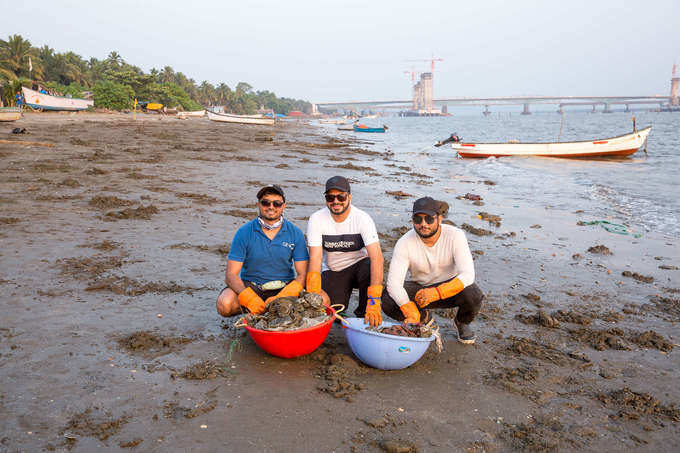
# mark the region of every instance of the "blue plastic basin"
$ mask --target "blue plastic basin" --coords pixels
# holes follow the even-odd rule
[[[393,370],[406,368],[418,361],[424,354],[435,337],[423,338],[404,337],[379,333],[365,330],[368,325],[364,323],[363,318],[345,318],[346,322],[344,331],[349,345],[356,357],[366,364],[372,367],[385,370]],[[398,324],[385,321],[379,327],[387,327]]]

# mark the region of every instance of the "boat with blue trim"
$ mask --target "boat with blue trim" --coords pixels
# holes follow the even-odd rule
[[[353,129],[354,132],[380,133],[383,133],[389,128],[385,125],[381,126],[383,127],[375,128],[370,128],[367,126],[363,124],[354,124]]]
[[[94,100],[48,95],[50,94],[42,93],[25,87],[21,87],[26,105],[36,110],[72,111],[79,111],[84,110],[94,106]]]

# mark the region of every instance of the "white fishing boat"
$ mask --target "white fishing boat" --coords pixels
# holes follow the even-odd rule
[[[179,112],[178,111],[177,116],[181,118],[196,117],[201,117],[205,116],[206,112],[206,110],[200,110],[198,111],[185,111]]]
[[[213,121],[244,124],[263,125],[275,125],[275,118],[268,118],[262,115],[238,115],[222,113],[218,113],[207,111],[208,118]]]
[[[22,114],[21,108],[17,107],[0,107],[0,122],[6,122],[15,121],[21,118]]]
[[[29,89],[23,86],[22,89],[26,105],[38,110],[51,110],[74,111],[86,110],[89,107],[94,106],[94,100],[81,99],[58,96],[54,96]]]
[[[520,143],[516,142],[500,143],[476,143],[454,142],[451,147],[458,152],[459,156],[466,158],[477,158],[519,156],[535,156],[569,158],[606,157],[615,157],[628,156],[633,154],[644,145],[651,130],[651,126],[644,129],[612,138],[597,139],[585,141],[545,143]]]

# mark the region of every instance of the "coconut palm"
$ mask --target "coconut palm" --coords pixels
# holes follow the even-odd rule
[[[120,55],[117,51],[114,51],[110,52],[106,60],[109,64],[117,67],[121,66],[124,62],[123,58]]]
[[[226,84],[222,82],[216,88],[217,104],[223,106],[227,105],[230,101],[232,93],[231,89]]]
[[[24,39],[19,35],[16,34],[9,37],[7,41],[0,40],[0,67],[6,77],[13,79],[24,76],[31,77],[37,80],[42,80],[42,66],[40,61],[38,49],[32,47],[30,41]]]
[[[165,66],[161,71],[159,76],[160,78],[160,82],[163,83],[171,83],[175,82],[175,74],[173,69],[169,66]]]

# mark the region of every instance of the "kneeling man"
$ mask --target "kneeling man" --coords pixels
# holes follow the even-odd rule
[[[463,231],[453,226],[441,223],[440,203],[430,197],[419,198],[414,204],[412,221],[414,228],[401,237],[395,245],[387,279],[387,294],[383,294],[383,311],[394,319],[410,323],[427,322],[431,316],[429,309],[458,307],[457,315],[454,322],[458,330],[458,338],[461,343],[470,344],[475,343],[475,334],[470,324],[478,313],[483,299],[483,294],[474,282],[475,274],[473,261],[467,240]],[[410,281],[404,281],[408,270],[410,274]]]
[[[283,217],[286,202],[284,193],[281,187],[277,185],[264,186],[257,194],[259,216],[238,229],[232,242],[228,257],[225,281],[227,285],[218,296],[217,309],[219,314],[226,317],[241,313],[242,307],[255,314],[263,313],[268,303],[279,297],[299,295],[306,278],[309,256],[303,233],[299,228]]]

